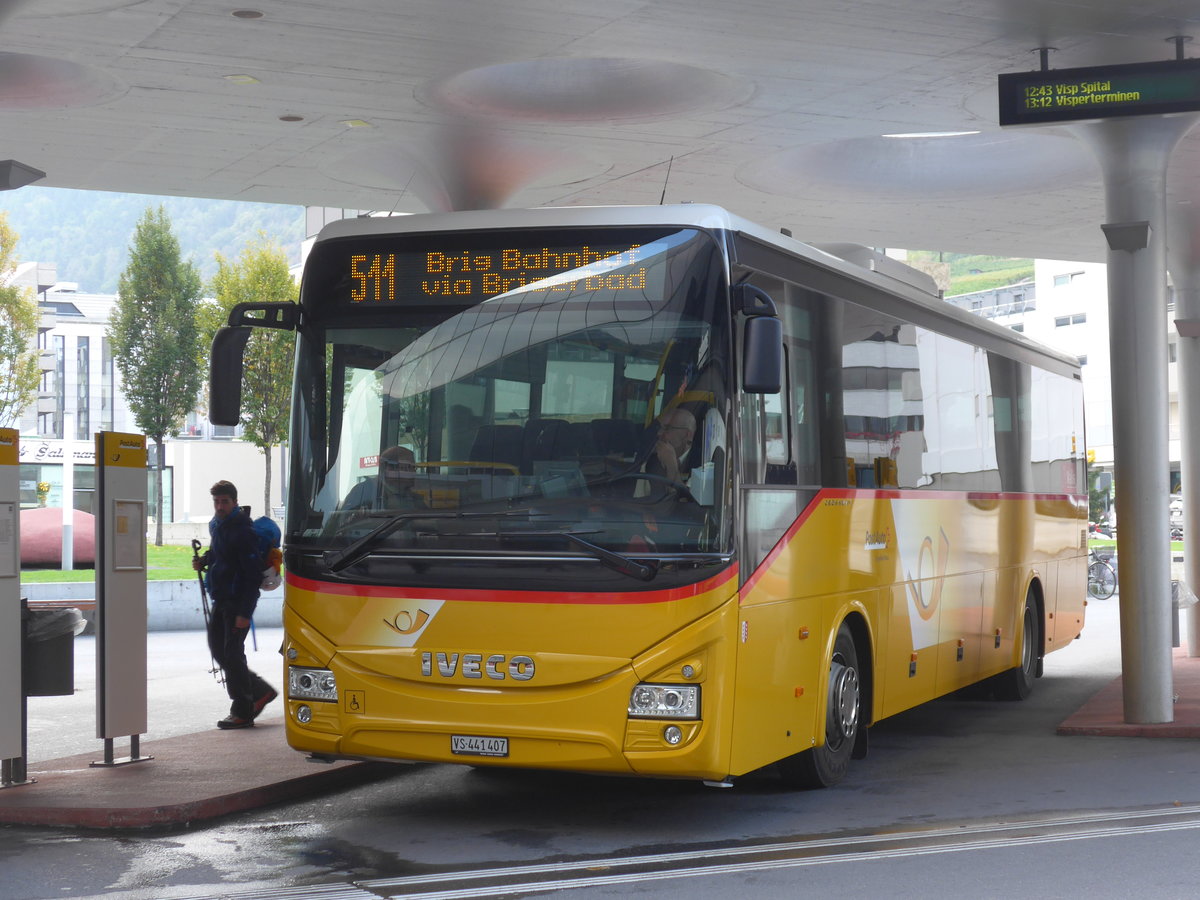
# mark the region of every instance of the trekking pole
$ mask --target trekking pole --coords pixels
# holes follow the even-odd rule
[[[197,575],[202,601],[202,607],[206,629],[206,643],[211,630],[211,617],[209,603],[202,570],[197,570]],[[220,684],[224,683],[223,673],[211,652],[210,645],[210,658],[212,665],[210,671]],[[195,559],[199,559],[201,544],[199,540],[193,539],[191,543]]]

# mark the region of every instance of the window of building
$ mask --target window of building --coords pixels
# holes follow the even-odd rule
[[[57,438],[64,438],[65,398],[66,352],[66,338],[61,335],[55,335],[53,339],[55,356],[55,377],[54,382],[55,404],[53,436]]]
[[[101,376],[100,380],[101,404],[101,430],[108,431],[114,431],[114,361],[110,342],[107,337],[101,337]]]
[[[1070,273],[1060,274],[1053,277],[1053,286],[1064,286],[1069,284],[1078,277],[1082,276],[1084,272],[1074,272]]]
[[[1016,323],[1011,326],[1012,330],[1019,333],[1024,333],[1024,323]]]
[[[76,395],[75,438],[79,440],[86,440],[91,436],[90,423],[90,338],[86,336],[78,336],[76,347],[76,378],[77,386]]]
[[[1063,327],[1073,325],[1082,324],[1086,322],[1086,313],[1080,313],[1067,316],[1055,317],[1055,327]]]
[[[21,463],[19,469],[20,507],[25,509],[43,506],[62,507],[64,473],[62,463]],[[90,463],[76,463],[73,467],[72,479],[73,489],[73,508],[96,515],[100,514],[95,502],[95,466]],[[163,486],[164,522],[173,521],[174,468],[169,466],[164,471]],[[158,470],[154,465],[147,469],[147,497],[155,498]],[[47,488],[44,492],[38,490],[39,486]],[[153,450],[153,444],[148,449]]]
[[[1086,354],[1081,356],[1077,357],[1077,361],[1080,366],[1086,365],[1088,359]]]

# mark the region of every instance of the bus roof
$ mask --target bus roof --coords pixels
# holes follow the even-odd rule
[[[479,210],[456,212],[387,216],[369,216],[335,221],[325,226],[317,240],[371,234],[444,232],[555,227],[669,225],[687,226],[715,230],[738,230],[750,224],[720,207],[709,204],[674,204],[657,206],[590,206]]]
[[[360,217],[333,221],[322,229],[316,241],[371,235],[482,231],[536,228],[670,226],[691,227],[714,232],[733,232],[800,258],[809,263],[919,306],[943,321],[955,323],[958,330],[967,329],[989,335],[993,346],[998,342],[1009,344],[1020,355],[1041,357],[1045,365],[1080,376],[1077,358],[1036,342],[1015,331],[944,301],[931,277],[864,245],[845,243],[814,246],[752,222],[710,203],[686,203],[654,206],[586,206],[480,210],[421,214]]]

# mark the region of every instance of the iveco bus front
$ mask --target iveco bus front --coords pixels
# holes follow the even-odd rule
[[[734,326],[724,249],[707,229],[656,223],[633,225],[614,212],[583,227],[538,227],[538,216],[492,228],[496,215],[353,220],[325,229],[307,262],[300,303],[287,527],[286,617],[290,744],[315,754],[342,757],[503,762],[617,772],[643,771],[723,778],[727,767],[719,723],[723,692],[715,675],[729,668],[736,588],[729,476]],[[683,410],[694,424],[684,453],[687,485],[648,467],[667,410]],[[398,446],[416,463],[402,478],[406,502],[389,490],[383,459]],[[778,323],[767,316],[765,348],[754,353],[769,382],[779,377]]]

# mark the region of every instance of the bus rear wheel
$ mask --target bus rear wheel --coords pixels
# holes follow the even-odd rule
[[[778,767],[781,776],[788,785],[799,788],[821,788],[833,786],[844,779],[859,735],[862,692],[856,647],[849,625],[843,622],[838,631],[830,663],[826,702],[825,739],[823,744],[780,761]]]
[[[1022,616],[1021,639],[1021,657],[1018,665],[997,676],[994,683],[996,696],[1004,700],[1023,700],[1031,694],[1037,674],[1038,663],[1041,641],[1041,628],[1035,599],[1031,593],[1027,593]]]

